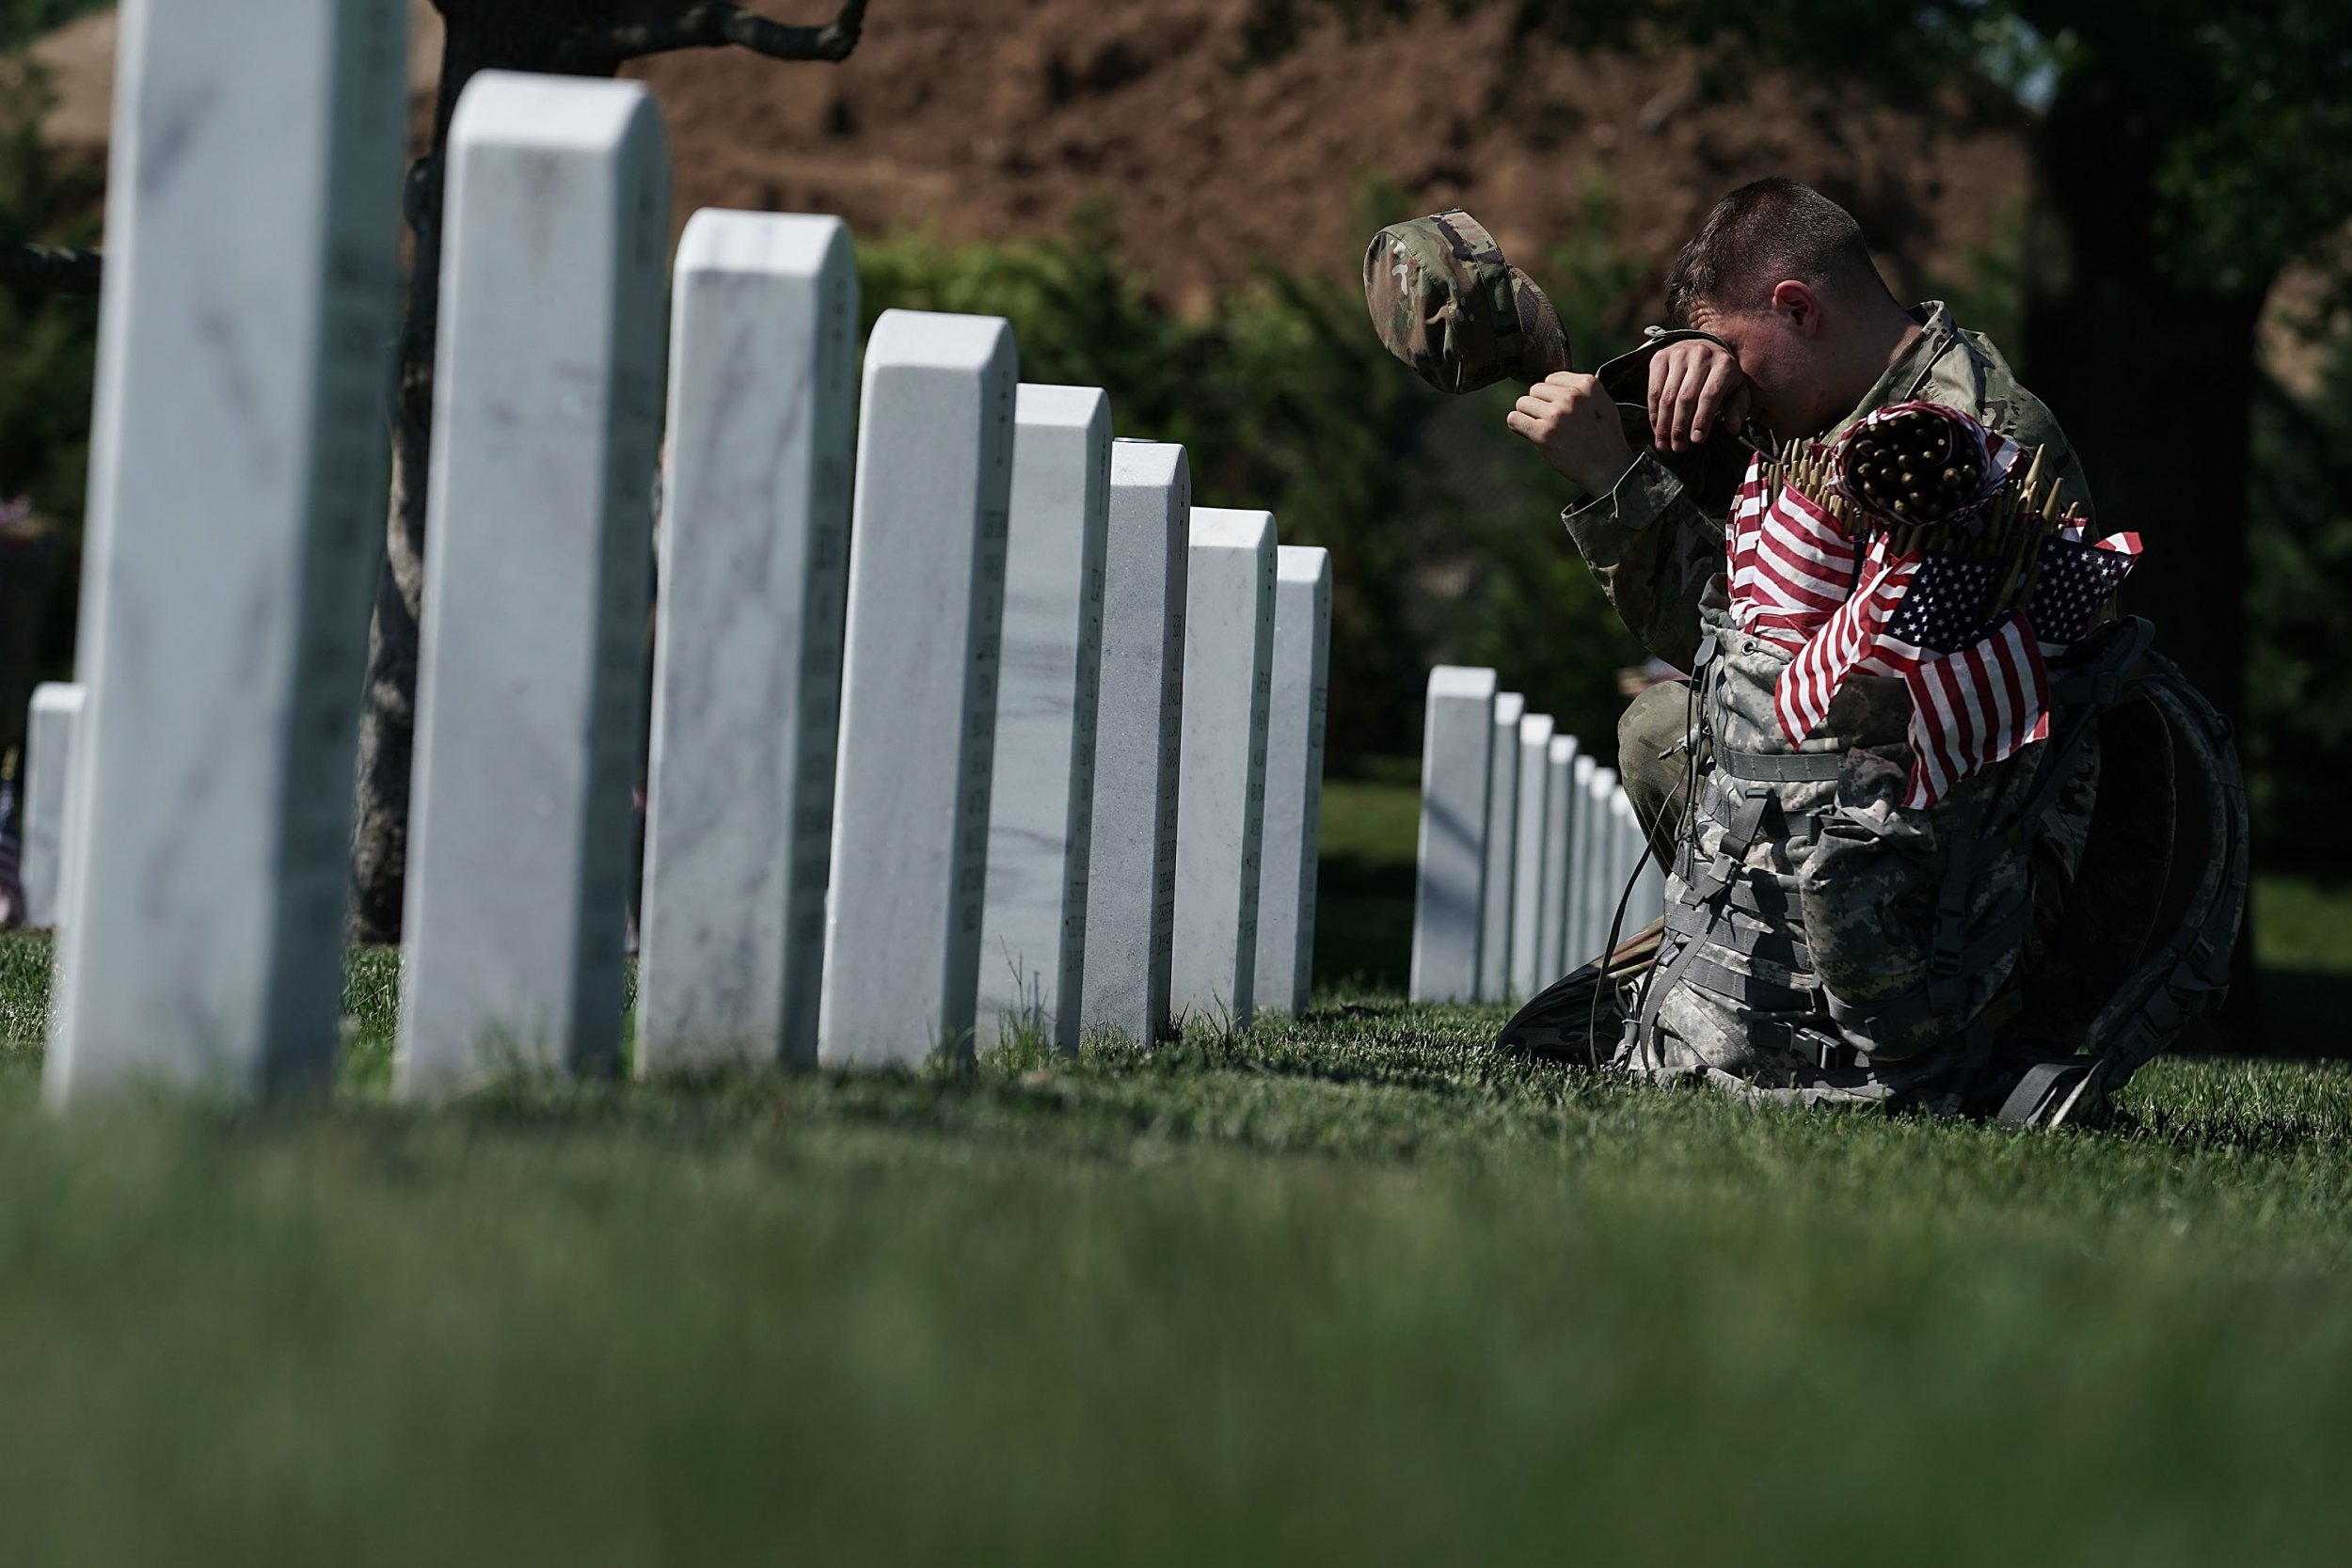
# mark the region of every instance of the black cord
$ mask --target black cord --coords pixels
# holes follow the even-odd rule
[[[1693,832],[1692,812],[1696,793],[1697,744],[1692,735],[1697,719],[1697,684],[1705,675],[1704,662],[1686,683],[1686,710],[1681,743],[1685,755],[1681,807],[1673,836],[1678,846]],[[1622,925],[1631,895],[1645,867],[1655,858],[1655,847],[1648,832],[1642,832],[1644,848],[1616,905],[1604,951],[1598,961],[1598,974],[1588,1007],[1587,1038],[1592,1038],[1597,1032],[1598,998],[1603,986],[1611,982],[1611,960],[1617,947]],[[1645,973],[1630,1018],[1638,1019],[1646,1008],[1663,948],[1663,933],[1661,929],[1660,951]]]

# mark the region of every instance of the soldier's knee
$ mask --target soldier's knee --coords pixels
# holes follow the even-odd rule
[[[1679,683],[1665,683],[1651,687],[1636,696],[1621,717],[1617,727],[1619,774],[1638,805],[1645,795],[1661,801],[1683,772],[1682,748],[1687,735],[1688,689]]]

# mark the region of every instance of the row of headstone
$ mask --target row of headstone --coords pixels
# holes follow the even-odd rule
[[[1428,679],[1410,994],[1418,1002],[1523,1000],[1607,949],[1613,928],[1628,936],[1664,913],[1664,874],[1646,854],[1639,824],[1613,769],[1598,765],[1575,737],[1557,733],[1552,716],[1528,713],[1522,693],[1502,691],[1492,670],[1439,665]]]
[[[596,1069],[620,1052],[631,795],[644,719],[650,565],[659,552],[636,1063],[650,1073],[756,1062],[898,1064],[1025,1035],[1069,1052],[1087,1032],[1155,1039],[1184,1015],[1247,1023],[1258,1008],[1301,1006],[1310,974],[1330,584],[1326,552],[1277,547],[1270,515],[1193,509],[1182,448],[1115,440],[1101,390],[1020,385],[1012,331],[999,319],[891,310],[873,329],[853,409],[857,285],[848,235],[834,218],[703,213],[689,226],[667,286],[668,165],[659,115],[640,84],[482,72],[451,123],[396,1081],[413,1096],[461,1090],[502,1067]],[[81,659],[91,692],[74,741],[50,1096],[60,1103],[130,1076],[212,1081],[234,1092],[324,1079],[333,1059],[358,671],[383,490],[383,358],[398,287],[391,221],[400,135],[401,0],[262,0],[199,25],[153,0],[127,0]],[[231,106],[166,141],[147,133],[232,79]]]
[[[84,688],[73,683],[44,683],[35,688],[29,705],[19,808],[22,849],[20,874],[24,895],[23,924],[35,928],[57,925],[72,763],[84,704]]]

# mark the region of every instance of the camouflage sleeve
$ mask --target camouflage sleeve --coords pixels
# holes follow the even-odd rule
[[[2044,449],[2044,472],[2055,477],[2058,506],[2081,505],[2088,514],[2093,510],[2083,465],[2048,406],[2021,384],[1995,345],[1980,334],[1959,329],[1954,335],[1950,352],[1940,354],[1933,364],[1928,395],[1974,416],[1990,428],[2018,442],[2029,453],[2037,447]]]
[[[1564,511],[1563,522],[1623,622],[1652,654],[1679,669],[1690,670],[1701,637],[1699,604],[1707,584],[1724,566],[1724,543],[1721,520],[1708,517],[1653,451],[1644,451],[1611,491]]]

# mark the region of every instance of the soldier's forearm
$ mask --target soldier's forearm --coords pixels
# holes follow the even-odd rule
[[[1644,454],[1608,494],[1594,497],[1564,513],[1564,523],[1623,622],[1654,656],[1687,670],[1700,640],[1699,603],[1708,581],[1722,568],[1724,545],[1721,530],[1686,494],[1679,481],[1652,454]]]

